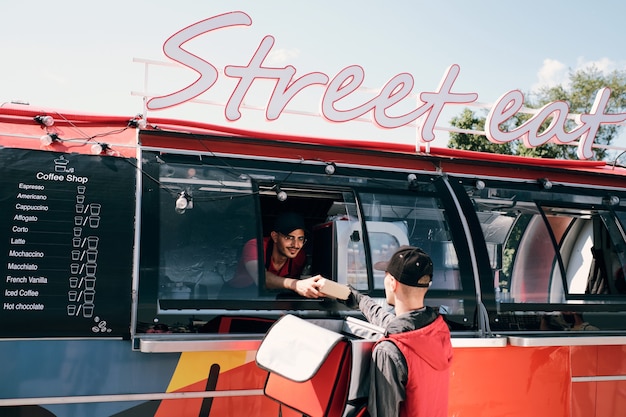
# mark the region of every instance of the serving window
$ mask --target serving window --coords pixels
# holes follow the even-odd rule
[[[178,155],[146,154],[142,206],[141,248],[136,333],[198,333],[265,332],[268,325],[286,311],[295,311],[303,315],[326,315],[342,309],[345,314],[355,314],[344,306],[321,299],[305,299],[294,293],[266,288],[262,241],[269,235],[278,214],[285,211],[294,211],[303,214],[309,233],[303,249],[308,260],[302,275],[312,275],[313,227],[336,215],[357,214],[353,191],[342,187],[311,183],[312,175],[268,169],[268,164],[247,163],[236,166],[217,158],[200,158]],[[255,255],[258,269],[242,275],[245,260]],[[327,271],[328,259],[317,262]],[[288,176],[294,180],[287,182],[278,180]],[[287,198],[277,198],[280,192],[286,193]]]
[[[308,317],[360,316],[359,312],[331,299],[305,299],[293,292],[266,288],[264,262],[257,262],[257,271],[246,280],[240,279],[243,250],[256,252],[258,260],[263,258],[263,238],[268,236],[279,213],[289,211],[300,213],[306,222],[307,242],[302,249],[308,258],[302,276],[318,275],[350,285],[377,298],[384,298],[383,271],[374,270],[375,262],[388,260],[396,249],[404,244],[419,246],[431,254],[435,265],[435,274],[428,301],[432,306],[440,306],[463,326],[472,326],[475,305],[470,260],[456,255],[468,251],[455,208],[446,209],[446,201],[440,194],[447,191],[438,181],[425,176],[410,189],[403,174],[354,170],[327,175],[319,162],[309,165],[274,162],[144,153],[139,284],[135,333],[225,333],[242,332],[263,333],[272,322],[286,311]]]

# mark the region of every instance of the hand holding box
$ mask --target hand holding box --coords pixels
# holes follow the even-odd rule
[[[323,278],[318,281],[319,285],[319,291],[325,295],[329,297],[334,298],[345,300],[349,297],[350,291],[349,287],[346,285],[340,284],[334,281]]]

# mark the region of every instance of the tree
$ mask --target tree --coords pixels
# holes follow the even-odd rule
[[[448,147],[456,149],[470,150],[475,151],[504,154],[513,154],[511,143],[497,144],[490,141],[483,135],[472,133],[463,133],[451,132]],[[464,130],[484,131],[486,117],[478,117],[467,107],[460,116],[453,117],[450,122],[451,125]]]
[[[527,94],[525,104],[529,108],[539,108],[551,102],[558,101],[563,101],[567,103],[572,114],[589,113],[600,88],[607,87],[611,88],[611,96],[606,111],[616,113],[626,112],[626,71],[614,71],[605,75],[594,66],[588,68],[570,72],[568,86],[561,85],[541,88],[537,93]],[[511,154],[547,158],[576,159],[576,148],[550,143],[534,148],[526,148],[521,142],[509,143]],[[459,133],[451,133],[448,146],[452,148],[474,150],[488,152],[507,153],[505,148],[498,148],[503,145],[492,144],[496,148],[483,144],[487,139],[482,135]],[[478,117],[470,109],[465,109],[460,117],[454,117],[450,122],[452,126],[464,129],[484,129],[486,115]],[[606,145],[610,145],[620,132],[621,125],[602,125],[596,135],[595,143]],[[517,127],[530,118],[529,114],[519,113],[501,128],[508,130]],[[596,159],[605,159],[608,153],[605,149],[595,148]],[[575,124],[574,120],[569,120],[564,128],[568,131],[574,128]],[[546,128],[552,118],[548,118],[542,127]]]

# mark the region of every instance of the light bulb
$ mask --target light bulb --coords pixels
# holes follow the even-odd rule
[[[277,188],[277,199],[282,202],[283,201],[287,200],[288,196],[287,193],[279,188]]]
[[[96,155],[100,155],[102,153],[103,149],[102,145],[98,143],[96,143],[91,146],[91,150],[92,154]]]
[[[53,140],[51,136],[47,134],[42,136],[41,135],[40,141],[43,146],[48,146],[52,144]]]
[[[141,118],[135,118],[137,119],[133,119],[129,120],[128,125],[129,127],[134,128],[145,129],[147,125],[147,123],[145,119]]]
[[[40,116],[37,116],[33,119],[42,125],[47,127],[51,127],[54,123],[54,119],[52,117],[47,115],[43,116],[39,115]]]
[[[187,209],[191,209],[192,207],[192,203],[191,196],[187,195],[185,191],[181,191],[175,203],[175,211],[180,214],[183,214]]]
[[[616,206],[620,204],[620,199],[618,196],[614,195],[610,195],[603,198],[603,201],[602,201],[604,205],[612,206]]]
[[[550,190],[553,186],[552,182],[548,179],[546,178],[542,178],[538,180],[538,182],[542,188],[546,190]]]
[[[188,201],[186,197],[183,195],[181,195],[176,201],[176,205],[175,205],[177,210],[184,210],[186,209],[188,205]]]
[[[110,148],[108,144],[104,143],[94,143],[91,147],[91,152],[96,155],[100,155],[104,153],[108,155],[113,155],[114,153]]]

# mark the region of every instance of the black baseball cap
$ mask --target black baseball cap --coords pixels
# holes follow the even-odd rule
[[[419,281],[423,276],[428,275],[432,281],[433,269],[433,264],[431,258],[421,248],[410,246],[402,246],[395,252],[389,261],[385,262],[377,262],[374,266],[375,269],[385,271],[392,275],[394,278],[403,284],[414,287],[429,287],[429,283],[420,283]]]
[[[294,230],[301,229],[306,231],[305,227],[305,223],[303,217],[296,213],[291,212],[287,212],[279,215],[276,220],[274,226],[273,230],[280,233],[284,235],[288,235],[294,231]]]

